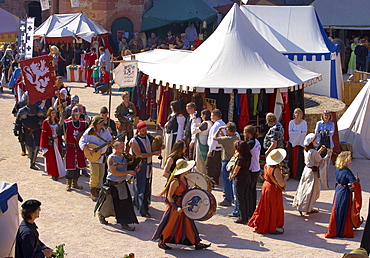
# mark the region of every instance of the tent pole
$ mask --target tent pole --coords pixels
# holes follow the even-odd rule
[[[114,78],[111,78],[112,74],[110,70],[110,74],[109,89],[109,95],[108,112],[108,127],[110,127],[110,123],[111,111],[111,105],[112,89],[112,79]],[[110,63],[110,69],[112,66],[112,58],[111,56]]]

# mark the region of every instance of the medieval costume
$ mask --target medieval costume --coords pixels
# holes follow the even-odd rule
[[[38,113],[36,104],[29,104],[18,111],[17,120],[22,131],[24,131],[25,139],[25,143],[28,153],[30,157],[30,168],[37,170],[40,169],[35,165],[37,156],[39,150],[41,129],[42,122],[44,119],[45,112]]]
[[[48,174],[52,176],[55,181],[58,177],[61,178],[66,176],[66,172],[65,165],[62,158],[62,148],[61,150],[62,137],[57,135],[58,124],[51,124],[45,119],[42,124],[42,128],[40,146],[42,149],[43,154],[45,158],[45,170]]]
[[[152,216],[148,213],[150,201],[152,182],[152,175],[153,171],[152,164],[152,156],[145,158],[140,169],[135,176],[133,188],[134,188],[134,204],[140,213],[144,217],[148,217]],[[152,143],[154,138],[148,134],[144,137],[136,135],[130,140],[130,145],[132,149],[132,143],[136,143],[139,146],[141,153],[152,153]],[[138,125],[138,129],[140,129],[140,122]],[[133,153],[135,156],[137,155]]]
[[[128,170],[127,165],[127,160],[123,153],[115,153],[108,156],[108,171],[107,180],[103,187],[109,191],[101,191],[99,195],[99,199],[96,205],[99,210],[98,214],[100,222],[103,224],[109,223],[104,218],[111,216],[116,216],[117,223],[121,224],[123,228],[133,232],[134,228],[127,225],[129,224],[138,223],[134,210],[133,206],[132,199],[128,186],[127,182],[131,177],[130,173],[122,176],[114,175],[111,168],[114,166],[118,172],[124,172]],[[113,209],[111,209],[112,203],[113,205]]]
[[[71,186],[73,183],[73,187],[77,189],[82,189],[77,183],[80,176],[80,169],[85,169],[87,166],[84,154],[82,150],[78,146],[78,139],[86,129],[88,126],[86,121],[79,118],[79,108],[75,106],[72,112],[72,117],[65,120],[65,133],[66,149],[65,160],[67,172],[66,175],[67,187],[67,191],[71,191]],[[75,112],[77,114],[73,114]]]
[[[90,186],[91,200],[95,201],[101,188],[105,171],[105,162],[106,158],[105,153],[107,150],[109,143],[112,139],[112,137],[108,129],[104,129],[103,126],[104,119],[100,116],[95,116],[92,121],[90,128],[85,131],[79,141],[79,145],[81,150],[92,148],[86,145],[93,144],[101,147],[101,155],[98,160],[94,162],[90,161],[90,180],[89,184]]]
[[[264,170],[264,174],[265,182],[263,183],[261,196],[257,207],[254,213],[248,223],[248,226],[253,227],[257,233],[263,233],[280,234],[285,231],[277,231],[278,228],[282,229],[284,225],[284,211],[282,191],[285,189],[285,183],[288,177],[283,177],[282,181],[285,181],[284,184],[278,183],[278,181],[274,174],[274,170],[281,170],[276,165],[283,161],[286,155],[285,150],[281,149],[275,149],[271,151],[266,159],[266,164]],[[276,162],[271,162],[272,158]]]
[[[353,228],[359,227],[362,222],[357,219],[353,217],[360,217],[358,208],[361,209],[362,200],[361,197],[361,186],[359,182],[358,177],[357,179],[349,168],[344,168],[340,170],[337,168],[335,173],[336,175],[337,184],[335,190],[333,205],[332,209],[329,223],[328,227],[328,231],[325,235],[326,238],[335,237],[354,238],[354,233]],[[350,188],[349,184],[352,184],[354,194],[354,198],[353,200],[352,192]],[[357,216],[356,215],[356,209],[357,211]]]
[[[201,244],[199,234],[194,221],[186,217],[182,211],[181,206],[182,199],[189,187],[185,175],[196,163],[193,161],[187,161],[183,159],[179,159],[176,163],[176,168],[172,172],[165,189],[161,194],[166,195],[166,209],[160,222],[151,240],[160,240],[158,246],[162,249],[173,249],[165,244],[168,243],[180,244],[189,246],[194,245],[196,250],[204,249],[210,246],[210,245]],[[170,190],[175,188],[172,193]]]

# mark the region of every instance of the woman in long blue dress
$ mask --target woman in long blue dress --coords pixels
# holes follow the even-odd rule
[[[352,212],[351,212],[353,203],[352,196],[352,192],[351,187],[353,187],[355,192],[360,188],[358,181],[352,172],[348,167],[348,164],[352,161],[351,152],[349,151],[342,151],[338,156],[336,162],[336,176],[337,184],[335,190],[334,200],[328,228],[328,231],[325,235],[326,238],[335,237],[354,238],[354,233],[353,228],[354,226],[352,218]]]

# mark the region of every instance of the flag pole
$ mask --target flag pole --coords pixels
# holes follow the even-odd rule
[[[112,82],[113,78],[112,73],[112,64],[113,62],[112,57],[111,55],[110,62],[110,72],[109,89],[109,95],[108,112],[108,127],[110,127],[110,121],[111,119],[110,120],[111,114],[111,105],[112,89]]]

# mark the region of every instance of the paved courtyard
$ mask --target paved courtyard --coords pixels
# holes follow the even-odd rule
[[[329,178],[330,190],[322,190],[319,200],[315,207],[320,209],[320,213],[313,214],[305,217],[300,217],[298,212],[291,206],[298,183],[298,181],[292,179],[288,181],[287,190],[283,193],[285,210],[285,233],[281,235],[262,235],[254,233],[251,227],[233,223],[233,219],[226,216],[234,207],[217,207],[217,214],[209,220],[202,222],[196,222],[203,242],[213,244],[208,250],[196,251],[191,247],[179,246],[167,251],[158,248],[156,243],[151,241],[152,235],[162,216],[165,206],[162,201],[153,197],[161,191],[165,181],[157,159],[154,159],[153,193],[150,211],[152,218],[146,218],[138,217],[140,223],[133,232],[126,232],[110,217],[108,226],[99,224],[98,218],[93,216],[93,209],[95,204],[89,197],[88,180],[85,176],[79,179],[84,188],[80,191],[65,192],[65,178],[55,182],[44,172],[43,159],[40,154],[37,160],[41,170],[37,171],[29,169],[29,161],[27,157],[20,156],[20,147],[12,132],[14,119],[11,113],[14,103],[14,98],[6,88],[5,93],[0,95],[0,113],[3,117],[0,121],[0,138],[2,142],[0,150],[0,181],[14,182],[18,184],[20,194],[24,200],[33,198],[42,201],[42,209],[40,217],[36,222],[39,228],[41,240],[51,247],[64,243],[68,257],[101,258],[123,257],[125,253],[135,253],[136,257],[295,257],[341,257],[343,253],[358,248],[362,235],[364,223],[359,229],[355,230],[355,239],[341,239],[337,238],[329,239],[324,238],[330,215],[335,184],[334,165],[329,168]],[[80,103],[85,105],[90,116],[97,115],[101,107],[108,104],[108,95],[93,94],[93,88],[84,88],[82,83],[65,83],[72,88],[72,94],[77,94],[80,98]],[[363,207],[361,213],[363,217],[367,218],[370,184],[370,160],[357,159],[350,166],[353,172],[360,176],[363,189]],[[120,93],[114,89],[112,99],[113,110],[121,102]],[[213,192],[218,202],[222,200],[222,188],[216,188]]]

